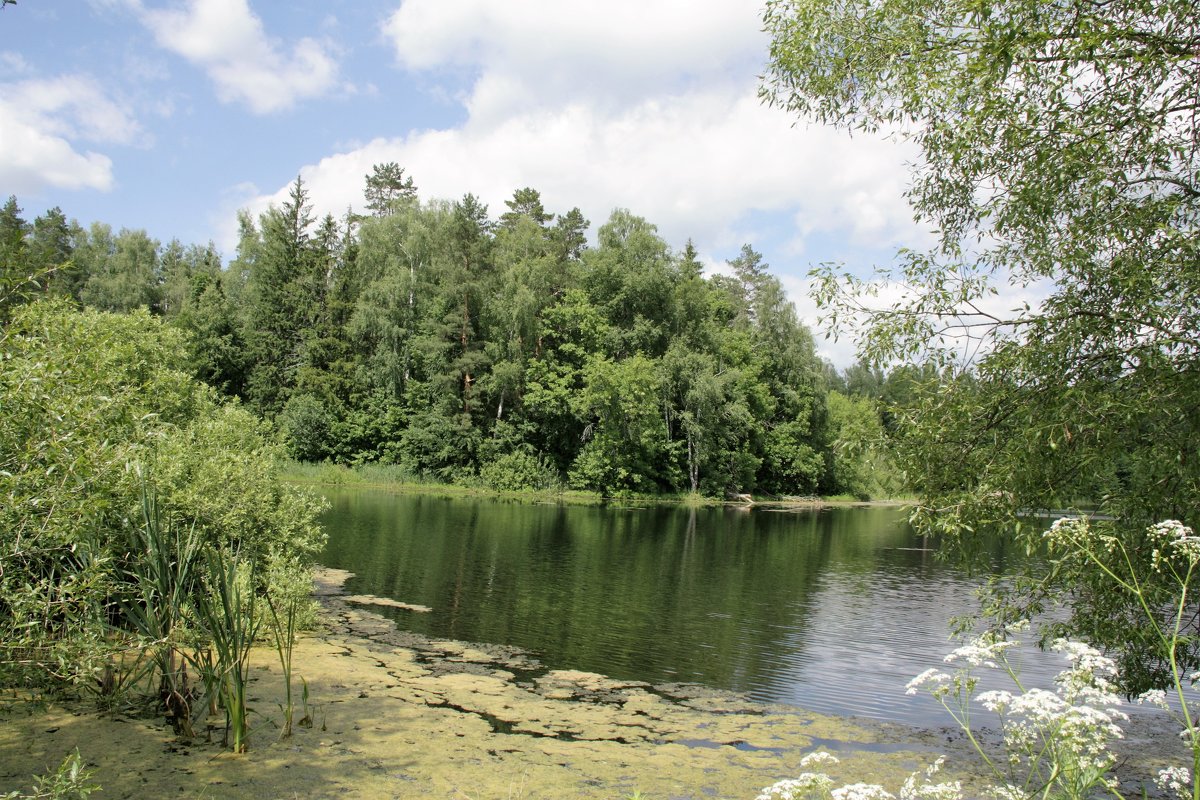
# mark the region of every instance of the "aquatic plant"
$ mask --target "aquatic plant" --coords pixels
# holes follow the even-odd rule
[[[53,773],[35,776],[31,794],[15,791],[0,796],[1,800],[86,800],[92,793],[100,790],[100,786],[91,782],[91,771],[84,768],[83,761],[77,748],[67,757]]]
[[[250,564],[244,564],[236,553],[218,550],[207,553],[209,592],[204,594],[199,605],[200,616],[213,647],[219,679],[219,692],[226,717],[224,743],[236,753],[245,752],[249,729],[246,701],[246,687],[249,669],[249,653],[255,641],[261,620],[256,611],[256,596],[251,586]]]
[[[157,671],[159,680],[159,698],[177,732],[192,737],[190,701],[192,700],[181,636],[188,616],[192,612],[197,581],[192,572],[201,555],[201,543],[194,524],[183,526],[162,517],[153,488],[143,475],[141,491],[142,524],[131,528],[129,535],[129,555],[124,561],[125,576],[133,588],[132,596],[121,600],[122,617],[144,641],[143,647]]]
[[[284,716],[284,721],[281,731],[281,738],[289,737],[292,733],[294,709],[292,690],[292,653],[294,648],[298,599],[292,596],[287,599],[282,620],[276,607],[277,602],[268,595],[267,601],[277,653],[279,657],[284,678],[285,700],[280,706]],[[308,689],[305,681],[304,686],[304,701],[305,713],[301,723],[308,718],[307,709]]]

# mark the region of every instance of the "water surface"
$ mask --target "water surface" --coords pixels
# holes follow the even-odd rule
[[[357,573],[347,589],[432,607],[428,615],[382,609],[406,629],[434,637],[512,645],[533,652],[548,668],[593,671],[617,678],[653,682],[694,682],[819,711],[930,725],[947,724],[946,713],[927,696],[905,696],[904,684],[950,650],[948,620],[975,609],[974,590],[987,572],[1002,572],[1019,554],[1001,539],[994,540],[973,575],[937,559],[930,543],[916,536],[897,507],[860,507],[805,510],[579,507],[407,495],[368,490],[330,490],[329,541],[322,562]],[[1049,677],[1061,662],[1035,656],[1027,660],[1025,671]]]

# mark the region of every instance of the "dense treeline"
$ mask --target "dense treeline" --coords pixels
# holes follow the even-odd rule
[[[213,246],[161,245],[142,231],[78,226],[55,208],[26,224],[14,197],[0,213],[0,253],[11,297],[24,275],[35,275],[35,290],[108,312],[146,308],[183,332],[193,375],[280,425],[293,456],[301,460],[394,463],[414,475],[508,489],[570,486],[610,493],[882,494],[900,489],[880,444],[888,419],[880,415],[887,379],[864,368],[839,376],[816,355],[813,340],[760,254],[746,245],[725,274],[705,276],[691,243],[676,252],[657,233],[654,225],[626,210],[615,210],[588,245],[589,223],[577,209],[553,215],[533,188],[518,189],[497,220],[472,194],[455,202],[419,200],[412,179],[397,164],[383,164],[366,177],[365,214],[314,219],[306,186],[297,178],[286,201],[255,218],[242,214],[237,252],[225,269]]]

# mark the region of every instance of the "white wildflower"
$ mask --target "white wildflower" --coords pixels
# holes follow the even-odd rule
[[[1010,692],[1002,690],[995,690],[982,693],[977,697],[978,702],[987,710],[994,713],[1004,714],[1011,705],[1013,700],[1013,696]]]
[[[973,641],[954,650],[943,658],[945,663],[963,662],[972,667],[983,666],[994,669],[998,667],[997,661],[1005,650],[1018,646],[1019,642],[1001,640],[991,633],[986,633]]]
[[[998,800],[1027,800],[1031,797],[1028,793],[1019,787],[1009,784],[1002,787],[993,787],[992,791],[994,797]]]
[[[1147,532],[1149,537],[1160,545],[1152,552],[1152,562],[1155,569],[1159,568],[1161,561],[1167,560],[1176,553],[1194,565],[1200,558],[1200,538],[1195,535],[1193,529],[1176,520],[1165,520],[1150,527]],[[1164,546],[1171,552],[1163,552]]]
[[[1043,539],[1053,547],[1074,549],[1079,541],[1087,536],[1089,532],[1089,526],[1086,519],[1075,517],[1064,517],[1054,521],[1049,529],[1043,533]]]
[[[839,759],[830,753],[825,751],[817,751],[804,756],[801,760],[799,766],[804,768],[825,763],[832,764],[838,763]]]
[[[900,800],[962,800],[962,787],[960,781],[946,783],[932,784],[931,780],[940,770],[945,761],[945,756],[941,756],[922,772],[912,773],[903,785],[900,794]]]
[[[942,686],[951,679],[949,675],[934,668],[930,668],[913,678],[906,686],[906,694],[911,695],[917,694],[918,691],[927,684],[933,684],[936,688]]]
[[[844,786],[832,791],[830,796],[835,800],[895,800],[895,796],[888,792],[881,786],[873,784],[858,783]]]
[[[818,773],[803,773],[798,778],[781,780],[761,791],[755,800],[804,800],[815,793],[821,795],[827,793],[832,786],[833,781],[826,775]]]
[[[1066,702],[1055,693],[1037,688],[1033,688],[1020,695],[1014,697],[1011,704],[1012,713],[1040,723],[1046,723],[1056,719],[1063,714],[1067,706]]]
[[[1160,771],[1155,779],[1156,784],[1163,792],[1170,792],[1180,798],[1186,798],[1190,796],[1191,775],[1188,769],[1183,767],[1170,767]]]
[[[1167,708],[1167,700],[1165,691],[1158,689],[1151,689],[1138,696],[1136,699],[1137,704],[1150,705],[1165,709]]]

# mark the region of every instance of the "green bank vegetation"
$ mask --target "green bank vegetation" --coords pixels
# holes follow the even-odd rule
[[[0,682],[30,695],[85,691],[104,707],[156,704],[182,735],[192,736],[194,720],[224,712],[230,745],[240,749],[245,732],[244,694],[245,658],[263,614],[254,605],[260,596],[280,608],[309,609],[310,565],[324,538],[316,520],[322,503],[276,478],[281,449],[264,423],[243,407],[226,401],[189,375],[183,336],[143,310],[120,314],[78,309],[54,300],[11,307],[0,337],[0,567]]]

